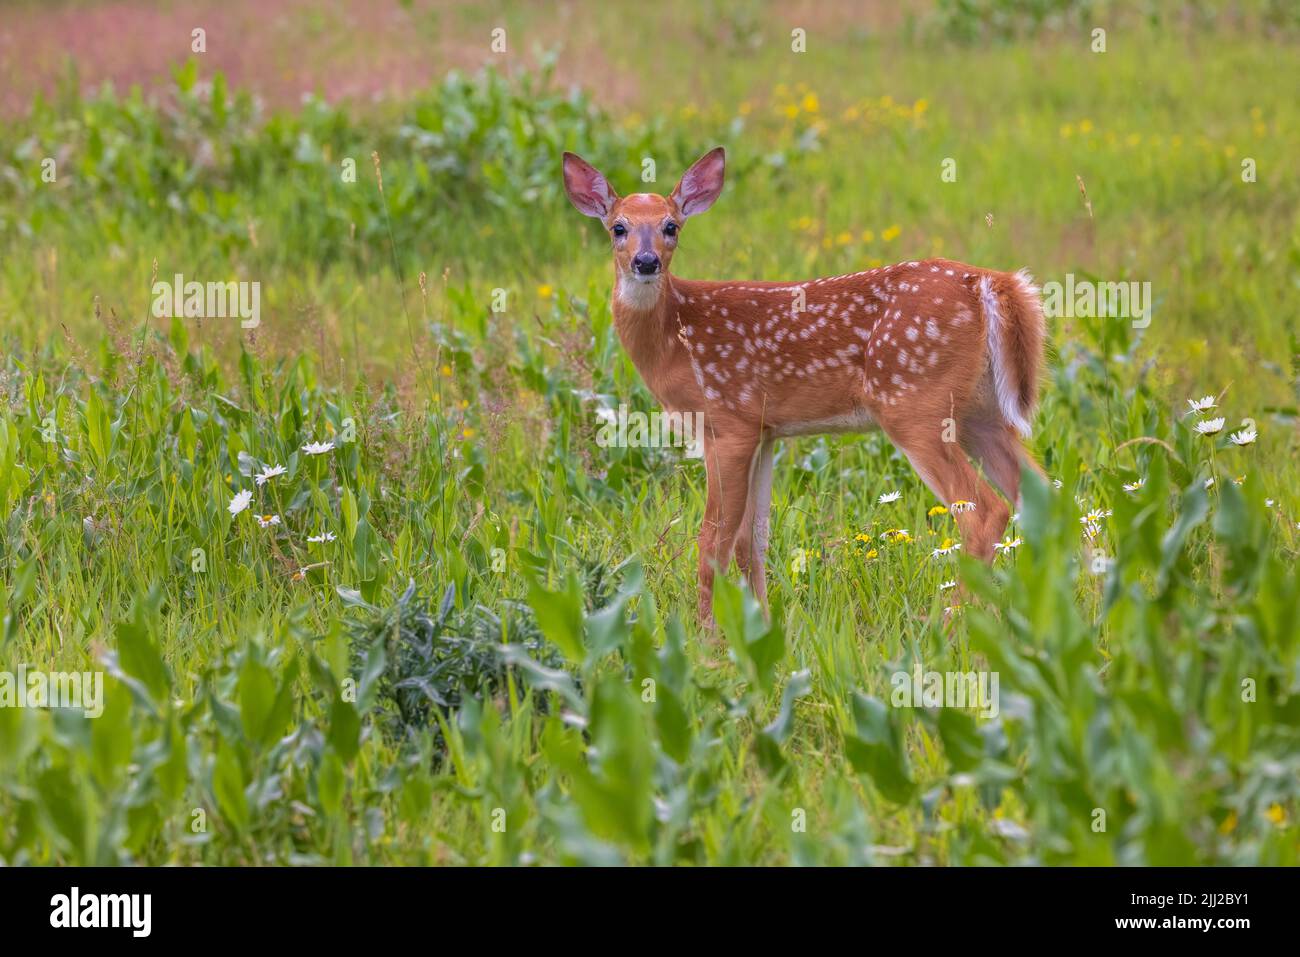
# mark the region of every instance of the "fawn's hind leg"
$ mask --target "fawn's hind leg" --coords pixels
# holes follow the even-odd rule
[[[1041,474],[1042,470],[1013,428],[1003,422],[971,417],[961,423],[960,444],[965,451],[983,470],[985,475],[1014,507],[1018,507],[1022,463]]]
[[[957,511],[954,516],[963,538],[963,545],[968,553],[985,561],[992,560],[994,543],[1004,533],[1011,511],[991,485],[979,475],[958,443],[944,441],[942,431],[923,419],[896,413],[879,422],[888,436],[907,457],[921,478],[945,505],[963,501],[974,503],[974,510]]]

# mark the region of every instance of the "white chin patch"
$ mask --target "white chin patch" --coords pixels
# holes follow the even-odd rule
[[[617,297],[622,304],[633,309],[644,310],[652,308],[657,302],[659,298],[662,273],[651,275],[634,274],[622,276],[619,281]]]

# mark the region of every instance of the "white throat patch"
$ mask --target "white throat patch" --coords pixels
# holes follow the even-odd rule
[[[625,275],[619,277],[616,290],[616,297],[623,306],[639,311],[648,311],[654,308],[660,296],[664,276],[662,272],[646,279]]]

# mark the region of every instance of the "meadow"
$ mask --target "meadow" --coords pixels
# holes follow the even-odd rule
[[[677,3],[633,37],[604,5],[566,45],[530,50],[523,38],[543,13],[507,3],[515,52],[492,60],[486,20],[467,13],[456,28],[480,37],[486,64],[395,99],[267,107],[193,56],[178,55],[165,90],[86,90],[71,82],[0,122],[0,671],[104,672],[103,713],[0,706],[0,862],[7,864],[1274,864],[1300,861],[1300,479],[1297,475],[1300,263],[1300,26],[1278,4],[1020,4],[939,2],[867,29],[848,9]],[[1049,321],[1049,369],[1032,444],[1048,478],[1029,477],[1016,521],[990,569],[960,554],[953,517],[880,434],[799,439],[778,448],[766,616],[734,577],[717,585],[715,632],[695,622],[695,538],[704,506],[703,464],[674,449],[604,447],[596,434],[611,409],[655,410],[611,327],[607,240],[563,198],[559,154],[574,149],[610,175],[616,189],[668,191],[687,164],[714,144],[728,148],[728,184],[720,202],[686,228],[673,268],[688,278],[806,279],[932,255],[1033,273],[1038,281],[1150,282],[1151,322],[1071,316]],[[260,322],[154,314],[154,285],[186,279],[260,282]],[[898,707],[897,674],[996,672],[999,708]],[[631,89],[559,79],[586,42],[613,71],[654,76]],[[1109,25],[1105,53],[1091,49],[1098,15]],[[806,11],[807,52],[790,49]]]

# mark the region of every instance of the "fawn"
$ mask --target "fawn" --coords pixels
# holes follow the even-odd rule
[[[989,481],[1012,503],[1018,499],[1021,464],[1039,469],[1020,439],[1030,433],[1043,357],[1044,323],[1038,292],[1025,272],[1005,273],[940,259],[907,262],[845,275],[795,282],[683,280],[668,271],[686,219],[709,210],[723,189],[725,157],[719,146],[692,164],[669,196],[641,193],[619,197],[602,174],[574,153],[563,154],[565,192],[579,212],[600,220],[611,236],[615,269],[612,308],[617,334],[647,386],[666,411],[703,412],[707,497],[699,544],[699,615],[710,623],[714,570],[727,570],[733,555],[757,599],[766,602],[764,563],[769,535],[774,443],[780,437],[882,429],[942,503],[970,502],[954,515],[968,553],[989,561],[1011,513]]]

